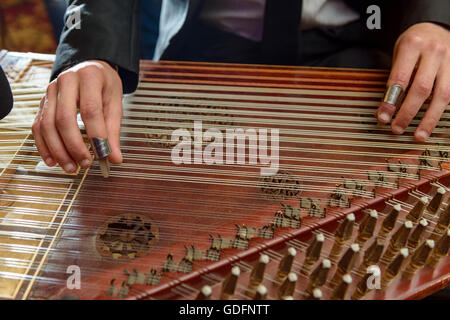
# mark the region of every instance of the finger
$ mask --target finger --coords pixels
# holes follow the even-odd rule
[[[111,163],[117,164],[122,163],[123,159],[120,149],[120,132],[122,116],[122,107],[121,94],[108,104],[105,108],[104,117],[105,115],[106,128],[111,148],[111,153],[108,158]]]
[[[52,166],[56,165],[56,161],[51,157],[50,152],[43,138],[42,137],[40,127],[40,120],[42,116],[42,111],[45,99],[46,98],[42,98],[40,103],[40,107],[37,114],[34,122],[32,126],[32,131],[35,142],[36,147],[38,151],[38,152],[46,164],[48,166]]]
[[[56,126],[66,148],[73,159],[79,163],[81,167],[86,168],[91,165],[92,158],[89,151],[84,142],[77,121],[77,106],[79,90],[79,80],[77,76],[74,72],[67,72],[59,76],[57,81],[59,94],[57,98],[56,117]]]
[[[401,43],[396,49],[393,61],[393,64],[387,84],[388,87],[396,84],[401,85],[404,91],[408,86],[413,72],[419,58],[419,50],[410,46],[410,45]],[[396,106],[383,102],[382,101],[375,115],[380,123],[386,124],[390,122],[396,110]]]
[[[437,75],[435,87],[432,100],[431,101],[429,107],[415,132],[415,139],[422,142],[427,140],[438,123],[442,115],[450,101],[450,88],[448,84],[450,83],[450,72],[448,68],[441,68]]]
[[[441,59],[439,59],[433,54],[426,54],[421,57],[418,69],[410,88],[410,89],[391,125],[392,131],[396,134],[402,134],[413,119],[427,98],[430,96],[437,73],[441,64]]]
[[[67,151],[55,125],[57,95],[57,86],[56,82],[52,82],[48,87],[42,111],[42,116],[40,122],[40,127],[43,139],[47,146],[51,157],[56,160],[63,169],[68,173],[72,173],[76,170],[77,166]]]
[[[108,138],[105,122],[103,111],[103,100],[102,96],[103,88],[103,79],[101,74],[92,68],[87,67],[79,71],[80,75],[80,113],[83,120],[88,138]]]

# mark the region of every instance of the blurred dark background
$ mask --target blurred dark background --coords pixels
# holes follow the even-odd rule
[[[54,53],[59,39],[60,33],[64,26],[64,13],[67,6],[67,0],[1,0],[0,5],[0,49],[4,49],[12,51],[46,53]],[[143,1],[142,16],[142,39],[146,39],[142,43],[141,56],[145,59],[152,59],[153,53],[158,34],[159,24],[159,14],[162,0],[147,0]]]
[[[55,35],[61,30],[56,27],[54,29],[46,3],[60,4],[59,11],[54,11],[55,17],[60,14],[65,7],[65,1],[58,1],[54,0],[50,1],[34,0],[0,0],[0,48],[12,51],[50,53],[54,53],[57,42]],[[60,26],[62,22],[62,18],[60,18]]]

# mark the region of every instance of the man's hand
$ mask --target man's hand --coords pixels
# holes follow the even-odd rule
[[[438,122],[450,100],[450,31],[438,25],[431,23],[419,23],[409,28],[398,38],[394,50],[393,64],[387,85],[400,84],[405,91],[409,86],[409,91],[405,97],[396,116],[391,125],[392,131],[396,134],[402,134],[413,119],[427,98],[432,94],[433,96],[429,107],[415,132],[415,138],[419,141],[427,140]],[[386,124],[390,122],[396,108],[392,105],[382,102],[376,113],[379,122]],[[417,69],[413,76],[416,65]]]
[[[120,128],[122,116],[122,84],[117,72],[107,63],[103,61],[93,60],[78,64],[64,71],[53,81],[48,86],[45,97],[41,101],[39,110],[32,127],[32,131],[39,154],[48,166],[54,166],[57,162],[68,174],[76,171],[78,164],[83,168],[88,168],[92,163],[92,157],[84,142],[77,123],[77,108],[78,108],[86,129],[87,137],[92,138],[96,137],[103,138],[108,138],[111,146],[112,152],[108,158],[111,163],[122,163],[122,156],[120,149]]]

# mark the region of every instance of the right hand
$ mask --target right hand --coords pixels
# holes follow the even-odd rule
[[[79,164],[82,168],[88,168],[92,163],[93,159],[83,139],[77,123],[77,107],[85,126],[88,138],[108,138],[112,151],[108,158],[111,163],[117,164],[122,163],[123,159],[120,149],[120,130],[122,115],[122,84],[119,75],[108,63],[98,60],[90,60],[78,64],[64,71],[53,81],[49,84],[45,95],[41,101],[39,110],[32,127],[32,131],[39,154],[48,166],[54,166],[58,163],[68,174],[76,171]]]

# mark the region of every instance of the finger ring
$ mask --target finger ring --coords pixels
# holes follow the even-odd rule
[[[387,87],[383,100],[383,102],[396,106],[397,106],[401,98],[402,98],[403,90],[402,86],[397,84],[396,84]]]
[[[101,159],[105,158],[109,155],[111,154],[111,148],[108,139],[100,138],[91,138],[91,144],[95,155],[97,159]]]

